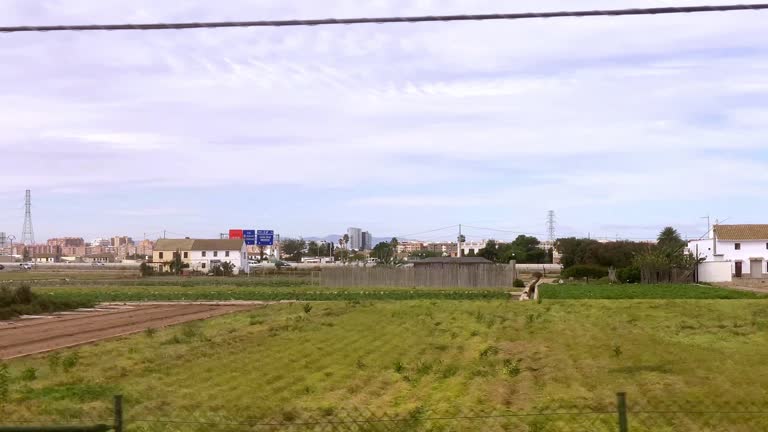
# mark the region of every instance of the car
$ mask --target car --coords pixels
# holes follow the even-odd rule
[[[23,263],[19,264],[20,268],[27,270],[31,270],[33,268],[33,264],[28,262],[27,263]]]
[[[0,270],[4,270],[5,268],[1,263],[0,266]]]
[[[289,263],[282,261],[278,261],[274,263],[277,268],[289,268],[293,266]]]

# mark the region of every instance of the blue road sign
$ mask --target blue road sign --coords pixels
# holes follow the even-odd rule
[[[260,246],[269,246],[273,245],[274,239],[274,230],[258,230],[256,233],[256,244]]]
[[[243,230],[243,238],[245,242],[246,245],[255,245],[256,243],[256,231],[254,230]]]

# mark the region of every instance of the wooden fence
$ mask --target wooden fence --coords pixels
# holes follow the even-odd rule
[[[657,269],[641,269],[641,283],[646,284],[673,283],[690,283],[694,282],[694,270],[680,269],[672,268],[674,269],[655,270]]]
[[[516,276],[515,267],[511,265],[445,265],[441,266],[419,266],[402,268],[380,267],[344,267],[324,269],[320,274],[321,285],[329,287],[405,287],[462,288],[506,288],[511,287]]]

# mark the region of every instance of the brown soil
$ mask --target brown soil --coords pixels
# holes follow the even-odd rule
[[[56,314],[39,318],[0,322],[0,359],[9,359],[93,342],[101,340],[140,332],[148,328],[158,328],[194,320],[200,320],[224,314],[252,309],[260,305],[172,304],[109,306],[102,308],[97,308],[76,313]]]

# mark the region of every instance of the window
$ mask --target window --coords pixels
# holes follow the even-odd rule
[[[766,249],[768,249],[768,243],[766,243]]]
[[[201,263],[201,268],[204,269],[206,268],[206,263]]]
[[[741,250],[741,243],[735,243],[735,250]]]
[[[202,257],[206,257],[206,251],[202,251]]]
[[[159,252],[158,256],[160,260],[161,258],[161,261],[164,257],[164,256],[163,252]]]
[[[183,258],[186,258],[184,259],[188,258],[188,252],[184,251],[186,252],[183,252]]]
[[[230,254],[229,251],[225,251],[225,257],[229,257]]]
[[[217,257],[218,255],[218,251],[213,251],[213,257]]]

